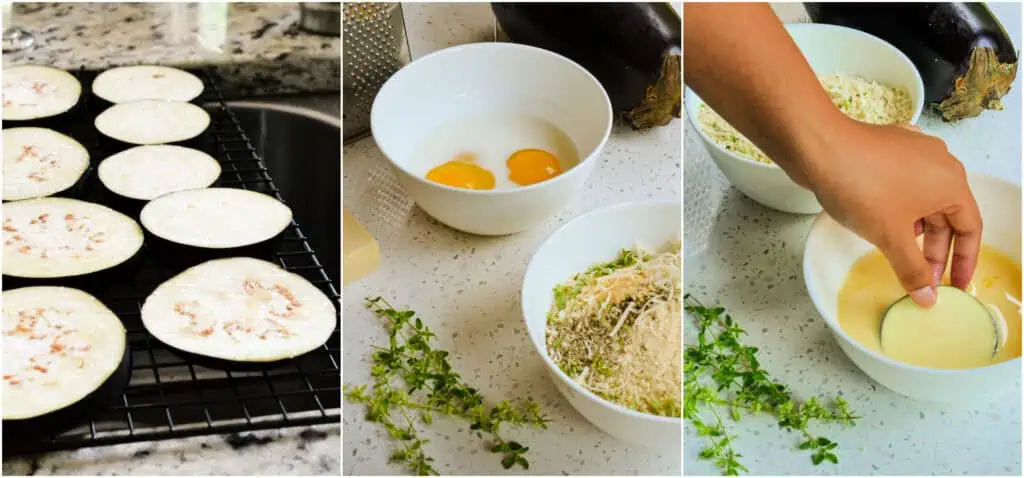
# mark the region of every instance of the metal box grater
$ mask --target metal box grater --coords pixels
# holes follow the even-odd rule
[[[399,69],[411,60],[402,8],[399,3],[345,3],[343,11],[343,133],[345,143],[365,136],[370,130],[370,111],[375,97],[385,82]]]

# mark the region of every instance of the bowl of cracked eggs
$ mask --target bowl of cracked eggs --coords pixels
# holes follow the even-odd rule
[[[423,211],[442,223],[461,231],[482,235],[506,235],[530,229],[562,209],[586,181],[609,136],[614,117],[609,97],[596,78],[573,61],[547,50],[519,44],[491,42],[454,46],[424,56],[403,67],[384,84],[371,109],[371,131],[379,149],[390,163],[404,189]]]

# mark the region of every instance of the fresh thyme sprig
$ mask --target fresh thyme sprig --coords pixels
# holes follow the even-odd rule
[[[432,348],[431,341],[437,336],[410,310],[397,310],[381,297],[367,299],[366,305],[378,318],[386,319],[389,333],[389,346],[373,348],[372,385],[345,386],[345,395],[351,401],[365,405],[369,421],[380,423],[399,444],[390,457],[390,462],[403,464],[408,470],[418,475],[437,475],[433,459],[425,454],[424,446],[430,441],[420,437],[416,418],[425,425],[432,425],[434,413],[469,421],[471,430],[478,431],[478,436],[488,436],[491,452],[501,454],[501,465],[506,469],[518,466],[527,470],[530,464],[524,454],[530,449],[517,442],[507,440],[499,434],[501,425],[534,426],[544,429],[549,420],[542,415],[539,405],[530,398],[518,407],[507,400],[489,408],[482,395],[475,389],[465,384],[448,361],[448,352]]]
[[[741,454],[737,453],[732,446],[736,436],[728,433],[722,411],[727,412],[732,421],[740,421],[743,412],[754,414],[767,413],[775,417],[780,428],[801,433],[804,439],[797,448],[812,451],[811,460],[815,466],[824,462],[839,463],[835,450],[839,445],[827,438],[813,435],[807,428],[813,422],[853,425],[858,418],[849,411],[847,402],[840,397],[836,397],[831,407],[824,407],[819,399],[812,397],[801,403],[794,399],[787,386],[772,379],[760,365],[757,356],[758,348],[743,345],[740,339],[746,333],[721,307],[707,307],[688,294],[684,298],[685,311],[696,319],[699,332],[696,345],[686,345],[684,359],[684,418],[691,422],[699,436],[707,437],[709,444],[698,454],[701,459],[713,461],[724,475],[736,475],[749,470],[740,463]]]

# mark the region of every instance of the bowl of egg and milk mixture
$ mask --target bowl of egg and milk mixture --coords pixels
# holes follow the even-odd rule
[[[419,58],[397,72],[384,85],[372,105],[371,128],[376,143],[394,169],[402,186],[421,209],[442,223],[459,230],[480,235],[502,235],[516,233],[534,227],[562,208],[585,182],[609,136],[614,117],[608,95],[594,76],[567,58],[543,49],[511,43],[489,42],[450,47]]]
[[[841,350],[866,374],[883,385],[905,396],[936,402],[964,402],[998,397],[1019,383],[1021,372],[1021,187],[990,176],[968,173],[968,181],[982,213],[984,224],[982,247],[971,284],[963,290],[949,286],[949,269],[938,287],[938,303],[930,309],[920,308],[909,299],[888,263],[877,249],[824,214],[816,219],[806,240],[803,265],[805,280],[812,301],[831,330]]]

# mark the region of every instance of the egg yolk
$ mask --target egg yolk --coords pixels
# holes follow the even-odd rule
[[[546,151],[535,149],[526,149],[515,152],[511,155],[506,163],[509,170],[509,179],[520,186],[526,186],[542,182],[557,176],[562,173],[561,165],[557,157]]]
[[[469,189],[495,189],[495,176],[489,171],[471,162],[465,158],[460,157],[434,168],[427,173],[426,178],[431,181],[453,187]]]

